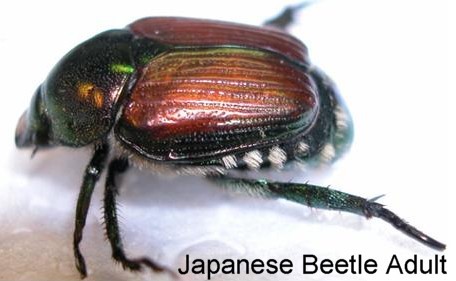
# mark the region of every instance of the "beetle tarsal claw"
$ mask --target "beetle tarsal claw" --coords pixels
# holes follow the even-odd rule
[[[84,279],[86,276],[87,278],[87,270],[84,257],[82,255],[80,252],[79,248],[75,248],[74,250],[75,258],[75,265],[79,273],[80,273],[81,279]]]
[[[160,265],[154,261],[146,257],[139,258],[135,259],[129,259],[124,256],[122,257],[114,257],[115,261],[119,262],[125,270],[126,269],[127,269],[133,272],[138,271],[142,271],[144,268],[148,268],[154,272],[161,273],[165,273],[171,275],[174,279],[178,278],[178,276],[176,272],[169,268],[165,266]]]

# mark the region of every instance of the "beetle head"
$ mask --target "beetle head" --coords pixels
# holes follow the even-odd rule
[[[16,146],[21,147],[35,146],[37,148],[57,145],[65,145],[75,147],[83,146],[104,139],[113,126],[120,96],[125,85],[134,71],[134,66],[131,60],[131,34],[126,30],[111,30],[100,34],[77,46],[61,59],[48,76],[44,83],[37,90],[31,102],[30,108],[20,118],[16,131]]]
[[[49,142],[49,122],[47,117],[44,111],[44,107],[42,102],[41,91],[41,86],[36,91],[32,99],[31,104],[28,110],[23,113],[19,120],[18,124],[16,128],[15,141],[17,147],[28,147],[34,145],[38,147],[43,147],[48,146]]]

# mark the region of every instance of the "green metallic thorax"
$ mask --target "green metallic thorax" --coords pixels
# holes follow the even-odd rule
[[[134,76],[137,66],[141,62],[135,62],[134,55],[144,58],[155,55],[158,49],[151,46],[144,47],[140,40],[134,40],[130,32],[123,30],[111,30],[100,34],[77,46],[64,57],[53,69],[44,82],[36,92],[29,109],[21,119],[21,128],[16,134],[16,144],[21,147],[33,145],[40,147],[56,145],[63,145],[78,147],[105,139],[115,122],[117,113],[123,93],[128,91],[129,83]]]
[[[117,101],[133,69],[130,57],[130,43],[131,37],[126,31],[107,31],[83,43],[75,48],[62,59],[54,68],[42,86],[43,103],[47,109],[47,115],[53,117],[50,121],[52,132],[51,138],[54,142],[76,147],[85,145],[100,139],[104,135],[108,133],[114,122],[117,106]]]

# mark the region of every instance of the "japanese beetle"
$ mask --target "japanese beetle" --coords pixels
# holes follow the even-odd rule
[[[94,146],[94,154],[85,172],[78,202],[74,238],[74,250],[77,267],[83,278],[87,274],[84,260],[79,248],[91,195],[96,183],[109,158],[104,205],[107,235],[113,250],[113,258],[130,270],[139,270],[143,265],[156,270],[168,270],[149,259],[131,259],[125,256],[119,234],[115,204],[117,190],[115,176],[125,171],[129,165],[145,167],[159,171],[172,170],[182,174],[201,174],[229,187],[273,198],[284,198],[314,207],[347,211],[370,217],[375,216],[384,219],[400,230],[431,247],[442,250],[446,246],[409,225],[378,203],[334,190],[307,184],[286,183],[234,178],[227,175],[229,170],[259,169],[271,167],[279,168],[294,160],[317,164],[333,162],[349,148],[352,136],[352,125],[349,113],[330,79],[310,63],[305,46],[297,39],[277,29],[256,27],[213,21],[179,18],[147,18],[135,22],[123,30],[113,30],[102,33],[76,47],[59,62],[36,92],[28,110],[20,119],[16,132],[16,146],[21,147],[33,147],[37,149],[59,145],[74,147]]]

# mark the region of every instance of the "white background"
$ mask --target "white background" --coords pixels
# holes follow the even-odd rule
[[[456,49],[450,44],[449,15],[455,16],[445,1],[379,1],[319,1],[300,13],[297,21],[290,31],[307,44],[313,62],[327,72],[337,83],[352,113],[355,123],[355,139],[351,152],[328,171],[311,173],[289,170],[278,177],[283,180],[307,181],[367,197],[386,194],[380,201],[419,228],[449,245],[445,253],[449,275],[455,277],[454,249],[454,162],[451,157],[454,144],[449,138],[454,132],[454,119],[449,116],[455,105],[450,86],[455,73],[448,56]],[[80,280],[73,264],[72,241],[74,210],[83,170],[90,157],[88,151],[62,148],[39,153],[30,161],[31,150],[19,151],[14,147],[14,132],[16,121],[27,106],[34,91],[57,61],[75,45],[103,30],[122,27],[138,18],[157,15],[174,15],[209,18],[257,24],[277,14],[289,1],[239,1],[159,1],[43,1],[1,3],[0,16],[1,139],[0,144],[0,280]],[[293,275],[239,276],[216,276],[211,280],[385,280],[383,273],[393,253],[404,259],[417,255],[426,260],[438,253],[419,244],[377,219],[369,220],[344,213],[314,210],[283,201],[268,201],[230,195],[198,178],[163,179],[145,172],[131,170],[124,179],[120,200],[123,232],[127,251],[131,256],[148,255],[173,268],[180,266],[187,252],[196,258],[224,258],[228,257],[292,259],[295,266]],[[166,276],[148,273],[136,275],[123,271],[110,260],[110,251],[101,227],[102,182],[95,191],[82,246],[89,270],[89,280],[163,280]],[[377,260],[380,271],[374,275],[301,275],[301,254],[314,254],[321,258],[346,258],[357,254]],[[389,280],[448,280],[449,276],[402,276],[395,274],[388,276]],[[204,276],[183,276],[183,280],[204,280]]]

